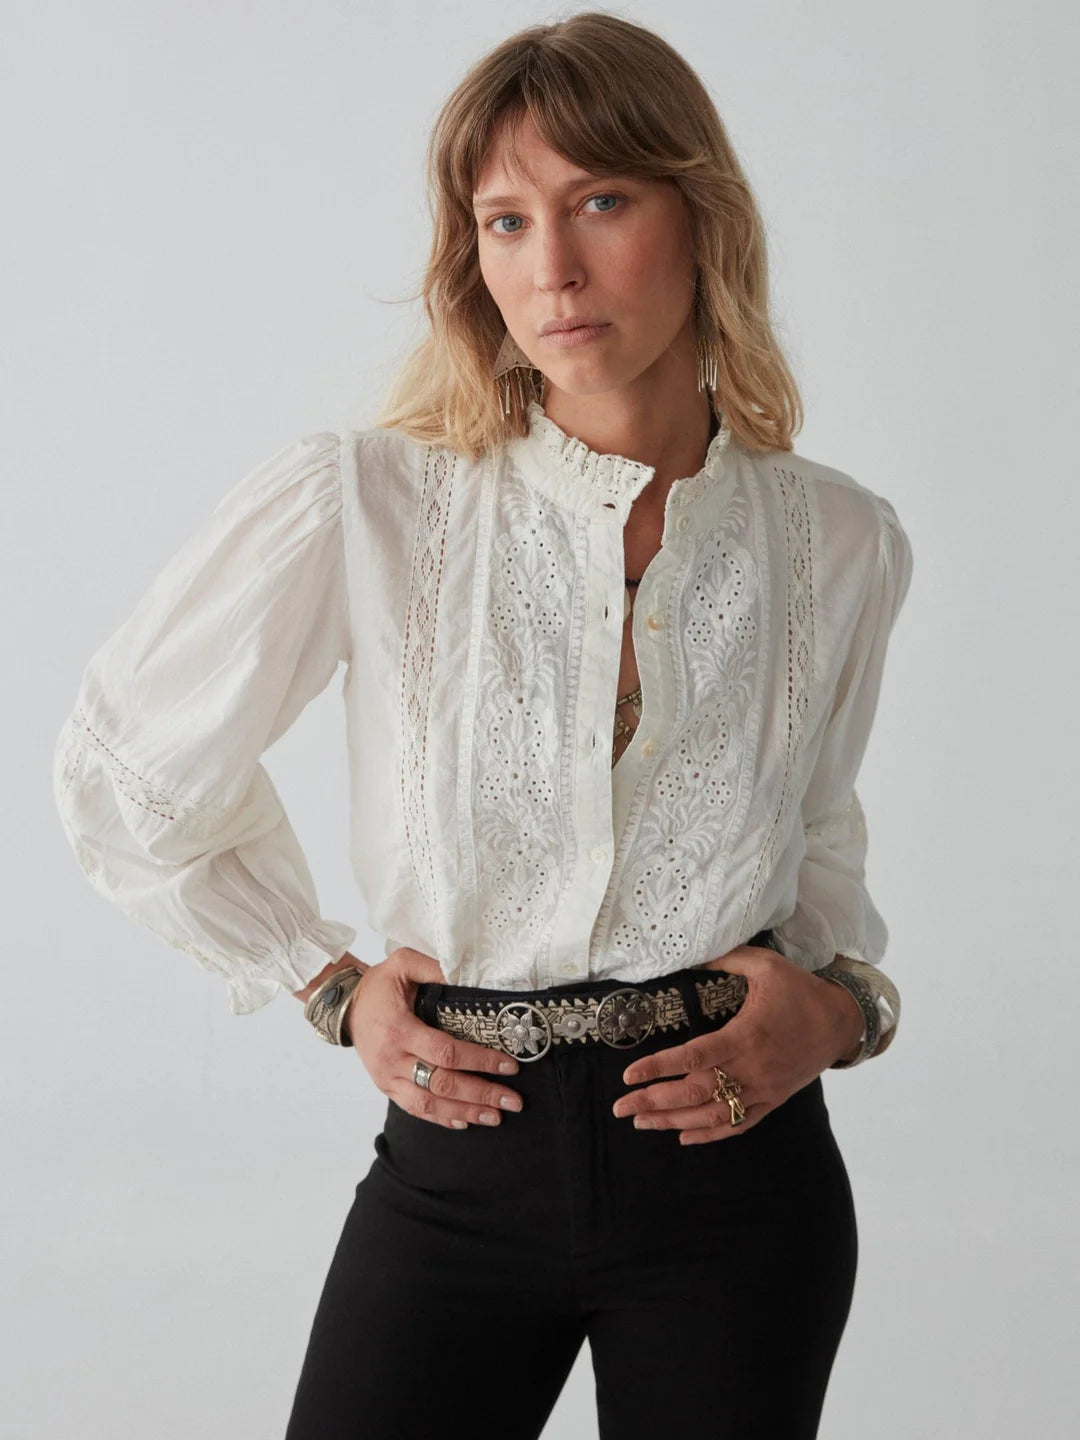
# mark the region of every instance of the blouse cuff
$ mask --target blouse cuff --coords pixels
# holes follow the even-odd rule
[[[328,964],[340,960],[356,938],[356,928],[337,922],[323,921],[311,936],[300,936],[288,951],[274,958],[273,962],[249,974],[231,965],[224,975],[231,1012],[235,1015],[252,1013],[266,1004],[284,987],[292,994],[304,989]]]

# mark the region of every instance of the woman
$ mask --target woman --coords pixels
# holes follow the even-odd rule
[[[605,14],[584,14],[514,36],[477,64],[444,105],[430,147],[436,230],[423,296],[432,332],[409,361],[375,429],[308,435],[247,475],[166,567],[129,620],[92,658],[56,751],[56,799],[88,878],[130,916],[224,976],[234,1012],[251,1012],[287,987],[325,1040],[354,1048],[389,1106],[325,1281],[288,1425],[288,1440],[473,1432],[537,1437],[587,1337],[603,1437],[813,1437],[853,1292],[858,1244],[848,1176],[829,1125],[820,1074],[882,1054],[895,1033],[900,998],[880,967],[888,935],[863,881],[867,834],[854,783],[871,727],[889,635],[911,579],[911,547],[890,503],[850,477],[793,452],[801,402],[770,327],[763,229],[748,185],[702,82],[651,32]],[[387,954],[376,964],[349,953],[356,929],[322,918],[304,857],[260,757],[329,680],[345,660],[354,871]]]

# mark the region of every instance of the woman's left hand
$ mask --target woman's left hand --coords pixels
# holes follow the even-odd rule
[[[630,1063],[622,1077],[629,1084],[675,1075],[682,1078],[649,1085],[617,1099],[612,1109],[616,1116],[640,1115],[639,1128],[678,1128],[680,1143],[700,1143],[741,1135],[841,1057],[859,1033],[856,1007],[847,992],[792,962],[775,950],[745,944],[699,968],[745,975],[749,991],[739,1011],[720,1028]],[[745,1120],[733,1127],[728,1102],[715,1100],[715,1065],[741,1086],[739,1098],[745,1109]]]

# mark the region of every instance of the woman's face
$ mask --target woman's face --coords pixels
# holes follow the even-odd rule
[[[526,115],[519,133],[519,151],[536,178],[535,186],[507,170],[502,137],[498,136],[477,182],[473,204],[478,226],[478,255],[483,278],[513,338],[551,385],[572,395],[594,395],[632,385],[658,365],[696,366],[693,314],[695,272],[686,207],[674,183],[623,177],[596,177],[573,166],[545,144]],[[580,318],[607,324],[599,337],[569,347],[543,337],[542,326],[555,318]]]

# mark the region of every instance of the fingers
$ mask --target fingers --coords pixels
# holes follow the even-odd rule
[[[392,968],[407,980],[416,983],[429,983],[446,984],[446,978],[438,962],[434,957],[406,946],[400,946],[385,957]]]
[[[664,1075],[683,1075],[701,1066],[705,1060],[708,1051],[701,1041],[712,1042],[713,1036],[698,1036],[686,1042],[652,1054],[635,1061],[626,1067],[623,1077],[626,1083],[636,1084]]]
[[[679,1136],[679,1143],[684,1145],[708,1143],[743,1135],[769,1113],[772,1107],[763,1104],[755,1106],[747,1107],[744,1120],[737,1126],[731,1126],[729,1113],[725,1113],[719,1124],[709,1124],[681,1129]]]
[[[618,1117],[660,1111],[669,1111],[677,1108],[686,1109],[702,1105],[712,1099],[716,1086],[715,1072],[710,1069],[697,1071],[681,1076],[679,1080],[654,1083],[646,1088],[622,1095],[613,1105],[613,1113]]]
[[[742,1134],[751,1124],[751,1111],[757,1120],[772,1107],[759,1099],[752,1104],[747,1098],[745,1088],[740,1088],[738,1097],[745,1111],[744,1120],[737,1125],[731,1125],[731,1108],[727,1101],[715,1099],[716,1081],[715,1070],[694,1071],[677,1081],[658,1083],[618,1098],[611,1109],[617,1118],[632,1116],[635,1129],[673,1129],[685,1132],[706,1132],[709,1139],[724,1138],[731,1134]]]
[[[418,984],[444,981],[435,958],[403,946],[391,952],[358,988],[360,1013],[351,1030],[356,1032],[355,1048],[378,1087],[411,1115],[452,1128],[464,1128],[470,1123],[499,1124],[502,1111],[522,1109],[521,1098],[514,1089],[495,1080],[494,1075],[516,1075],[520,1064],[502,1049],[463,1040],[421,1020],[414,1010]],[[413,1078],[415,1061],[421,1060],[433,1070],[429,1087],[418,1085]]]
[[[731,1107],[727,1100],[715,1100],[715,1075],[709,1070],[707,1079],[699,1075],[685,1077],[692,1084],[689,1093],[686,1084],[657,1086],[624,1098],[638,1102],[662,1090],[670,1093],[666,1099],[637,1105],[633,1110],[622,1108],[622,1099],[613,1107],[616,1115],[632,1114],[634,1128],[644,1130],[677,1130],[682,1144],[725,1139],[743,1134],[773,1108],[768,1102],[748,1103],[742,1092],[738,1097],[742,1103],[744,1114],[739,1124],[733,1124]],[[692,1097],[687,1104],[687,1093]]]
[[[732,1125],[731,1107],[727,1101],[716,1102],[711,1096],[708,1100],[698,1105],[636,1115],[633,1122],[636,1129],[670,1129],[686,1131],[708,1130],[741,1133],[747,1128],[751,1113],[769,1108],[761,1105],[749,1106],[744,1103],[744,1119],[737,1125]]]
[[[518,1062],[501,1050],[459,1039],[414,1017],[399,1029],[399,1061],[393,1068],[398,1081],[387,1093],[412,1115],[453,1128],[463,1128],[470,1123],[500,1124],[502,1111],[521,1111],[523,1102],[516,1089],[485,1077],[506,1069],[515,1074],[519,1068]],[[413,1067],[418,1058],[433,1069],[428,1088],[417,1085],[413,1079]]]

